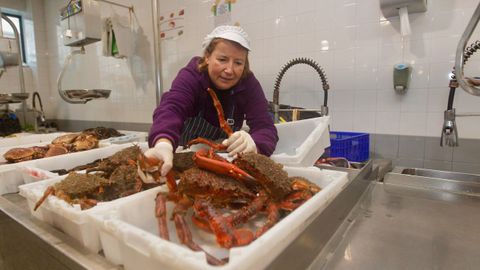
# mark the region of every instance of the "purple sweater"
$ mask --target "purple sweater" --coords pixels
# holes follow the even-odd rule
[[[195,117],[203,110],[205,120],[217,127],[219,126],[218,117],[211,98],[207,91],[208,87],[213,87],[207,72],[198,72],[197,65],[200,57],[193,57],[187,65],[181,69],[172,84],[170,91],[163,93],[159,106],[154,110],[153,121],[149,136],[149,145],[153,146],[158,138],[166,138],[174,143],[174,150],[178,145],[179,140],[186,118]],[[235,130],[240,129],[244,120],[251,130],[249,132],[256,144],[259,153],[270,156],[273,152],[278,141],[277,131],[273,123],[273,119],[268,112],[268,103],[259,82],[251,72],[245,79],[241,79],[238,84],[230,90],[224,90],[216,91],[225,113],[232,112],[232,105],[235,109],[233,117],[235,122]]]

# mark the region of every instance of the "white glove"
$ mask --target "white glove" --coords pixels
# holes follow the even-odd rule
[[[227,139],[222,142],[223,145],[227,146],[227,151],[229,152],[228,156],[232,157],[239,153],[243,153],[252,152],[257,153],[257,150],[256,145],[249,133],[246,132],[242,130],[235,132]]]
[[[173,166],[173,147],[171,143],[166,141],[160,141],[156,143],[154,147],[147,150],[144,154],[147,157],[151,158],[155,158],[163,161],[164,162],[160,171],[162,176],[164,177],[170,170]]]

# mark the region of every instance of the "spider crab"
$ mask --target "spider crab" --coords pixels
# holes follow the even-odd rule
[[[185,219],[188,209],[193,208],[192,220],[195,225],[214,234],[218,245],[227,249],[248,244],[260,236],[280,220],[281,210],[292,211],[319,191],[319,187],[305,179],[298,178],[289,178],[282,165],[276,163],[267,157],[260,154],[240,154],[232,163],[224,159],[214,152],[225,149],[224,145],[214,143],[202,138],[197,138],[187,144],[203,143],[211,147],[197,151],[193,156],[195,166],[183,172],[177,185],[171,170],[168,174],[167,179],[168,192],[160,192],[156,198],[156,214],[160,237],[169,240],[169,233],[167,227],[167,217],[166,204],[168,200],[175,204],[172,216],[178,238],[181,243],[196,251],[204,251],[193,239]],[[229,136],[233,133],[223,117],[223,110],[214,92],[208,89],[218,113],[220,125]],[[266,212],[266,221],[254,232],[240,226],[246,223],[258,214]],[[205,252],[209,263],[215,265],[223,265],[228,259],[221,260]]]
[[[80,204],[82,210],[90,208],[96,205],[98,201],[109,201],[135,193],[163,184],[158,177],[153,176],[152,182],[145,183],[143,177],[145,172],[141,171],[150,164],[143,164],[148,161],[141,151],[140,147],[134,145],[118,152],[109,157],[89,165],[89,167],[83,166],[80,169],[86,169],[86,174],[81,174],[71,171],[65,179],[58,183],[47,188],[42,197],[37,201],[34,211],[43,203],[48,196],[53,195],[72,204]]]

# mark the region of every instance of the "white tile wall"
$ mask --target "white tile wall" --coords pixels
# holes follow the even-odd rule
[[[400,37],[398,17],[383,19],[377,0],[241,0],[232,5],[232,21],[240,23],[250,35],[253,49],[250,56],[253,70],[264,88],[267,98],[271,100],[273,86],[276,75],[287,61],[295,57],[311,57],[325,69],[331,87],[329,100],[333,130],[358,131],[375,133],[426,136],[439,136],[448,94],[449,75],[453,66],[455,47],[478,2],[474,0],[429,0],[427,13],[410,15],[412,35],[404,40]],[[70,71],[74,74],[81,74],[81,80],[72,80],[74,85],[87,84],[115,89],[110,99],[103,101],[95,101],[85,105],[73,105],[63,102],[56,92],[56,79],[64,58],[70,50],[61,44],[58,17],[58,7],[65,1],[57,0],[30,0],[37,5],[32,9],[35,28],[36,54],[38,69],[32,73],[37,79],[34,84],[50,102],[48,112],[50,117],[84,120],[150,122],[155,103],[151,13],[151,0],[119,1],[134,4],[137,22],[141,30],[135,49],[135,56],[126,61],[105,58],[101,55],[99,44],[91,45],[85,58],[87,62]],[[213,27],[214,21],[210,9],[212,1],[184,0],[160,1],[160,13],[182,8],[186,11],[184,35],[177,39],[162,41],[162,60],[163,85],[166,90],[180,68],[184,66],[189,58],[200,53],[201,40]],[[280,102],[305,107],[319,107],[323,100],[318,76],[308,66],[291,68],[283,79],[280,92]],[[410,63],[413,69],[409,91],[403,95],[396,94],[392,88],[393,65],[400,62]],[[455,102],[456,111],[480,112],[480,100],[458,90]],[[480,126],[477,119],[462,118],[458,123],[460,138],[480,138]],[[472,57],[465,71],[475,76],[480,58]],[[124,17],[126,11],[102,5],[106,17],[111,11]],[[444,164],[431,164],[438,167]]]

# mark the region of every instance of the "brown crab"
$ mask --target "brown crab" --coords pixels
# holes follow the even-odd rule
[[[54,195],[62,199],[71,204],[80,204],[82,210],[90,208],[96,205],[98,201],[103,201],[104,197],[105,189],[112,185],[112,181],[93,174],[79,174],[75,172],[71,172],[65,179],[60,182],[48,187],[45,191],[43,196],[38,200],[34,208],[34,212],[42,204],[49,195]]]
[[[47,152],[48,147],[44,147],[34,146],[33,147],[21,148],[13,148],[7,151],[3,156],[7,162],[11,163],[15,163],[25,161],[36,159],[44,157]]]
[[[74,152],[88,150],[98,147],[98,139],[95,135],[78,133],[73,133],[69,134],[66,134],[58,137],[53,140],[51,144],[63,146],[69,150],[69,152]]]
[[[81,134],[79,133],[69,133],[60,136],[54,139],[51,143],[57,145],[59,144],[64,145],[69,145],[74,142],[74,140]]]
[[[60,155],[68,153],[68,149],[62,145],[58,144],[59,145],[51,144],[49,146],[48,144],[48,149],[44,156],[44,157],[48,157]]]
[[[106,158],[100,160],[91,165],[94,166],[87,167],[83,166],[78,169],[86,169],[86,173],[96,172],[100,172],[104,177],[109,178],[111,174],[118,166],[127,164],[136,163],[138,157],[142,152],[139,146],[134,145],[129,147],[128,147],[121,150]]]
[[[82,210],[90,208],[96,205],[98,201],[110,201],[122,197],[127,196],[159,185],[147,185],[142,183],[137,172],[137,166],[134,164],[120,164],[112,171],[108,178],[103,177],[106,176],[101,173],[81,174],[74,172],[70,172],[66,178],[53,186],[48,187],[43,196],[36,204],[34,211],[40,206],[49,195],[54,195],[72,204],[80,204]]]
[[[95,127],[97,128],[92,128],[86,129],[81,132],[84,134],[88,134],[96,136],[99,140],[107,139],[113,137],[117,137],[125,135],[121,133],[116,130],[116,129],[104,127]]]

